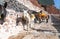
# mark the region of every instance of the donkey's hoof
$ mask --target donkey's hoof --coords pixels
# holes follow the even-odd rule
[[[23,30],[27,31],[29,30],[25,29]]]

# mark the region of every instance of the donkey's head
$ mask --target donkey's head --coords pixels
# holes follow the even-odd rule
[[[7,6],[7,2],[5,2],[4,5],[5,9]]]
[[[23,10],[23,14],[25,18],[26,15],[28,18],[28,10]]]

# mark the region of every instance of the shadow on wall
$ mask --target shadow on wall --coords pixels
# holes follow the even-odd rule
[[[51,19],[53,24],[52,25],[56,28],[59,33],[60,33],[60,20],[55,17],[52,15],[51,14]]]

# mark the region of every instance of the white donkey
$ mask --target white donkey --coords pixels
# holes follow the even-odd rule
[[[31,22],[33,22],[35,18],[34,16],[32,20],[32,15],[28,13],[28,10],[23,10],[24,12],[23,11],[23,16],[19,18],[17,18],[17,25],[19,21],[20,22],[21,22],[23,26],[24,31],[25,29],[25,25],[27,25],[27,31],[28,29],[28,28],[32,26],[33,23]]]

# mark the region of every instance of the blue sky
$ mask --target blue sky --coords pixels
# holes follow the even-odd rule
[[[54,0],[55,6],[56,8],[60,9],[60,0]]]

